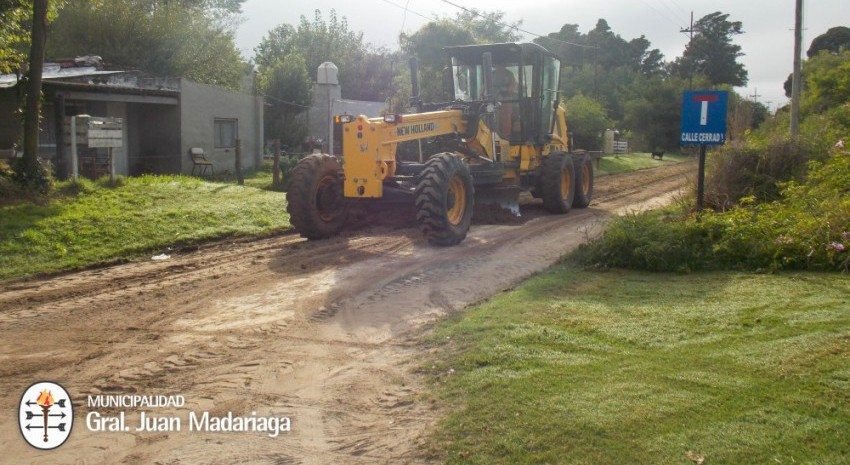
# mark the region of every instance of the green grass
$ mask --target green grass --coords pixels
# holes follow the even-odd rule
[[[850,453],[850,278],[835,274],[787,274],[775,275],[728,273],[681,275],[628,272],[586,272],[565,263],[443,323],[429,339],[437,349],[425,369],[433,383],[434,395],[449,407],[447,416],[437,428],[430,452],[452,464],[694,464],[703,456],[706,464],[846,464]]]
[[[650,153],[629,153],[631,154],[609,155],[601,158],[599,167],[596,171],[596,175],[603,175],[656,167],[683,162],[691,159],[689,155],[669,154],[665,154],[662,160],[653,159]]]
[[[261,172],[256,176],[263,179],[246,178],[246,186],[205,181],[187,176],[147,176],[123,179],[114,187],[108,186],[108,181],[93,182],[85,180],[75,183],[61,183],[58,192],[44,202],[25,201],[0,207],[0,280],[77,268],[165,251],[168,246],[189,244],[213,238],[237,235],[260,235],[290,229],[285,208],[284,194],[261,189],[251,184],[263,185],[265,175]]]

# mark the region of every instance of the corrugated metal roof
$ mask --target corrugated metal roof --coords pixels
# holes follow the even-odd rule
[[[62,68],[59,64],[51,63],[45,63],[44,69],[42,75],[42,80],[52,80],[85,77],[86,76],[94,76],[111,75],[123,73],[123,71],[103,71],[99,70],[95,67],[70,67]],[[19,82],[18,75],[14,74],[0,74],[0,88],[8,88],[16,86]]]

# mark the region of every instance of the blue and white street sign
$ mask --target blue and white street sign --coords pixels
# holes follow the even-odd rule
[[[683,96],[680,141],[680,145],[723,145],[726,140],[726,127],[728,96],[728,91],[686,91]]]

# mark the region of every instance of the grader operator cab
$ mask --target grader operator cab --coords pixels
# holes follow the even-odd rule
[[[345,115],[338,117],[341,133],[341,159],[327,154],[315,154],[302,159],[293,170],[287,194],[288,209],[292,226],[307,239],[327,238],[337,234],[343,226],[352,202],[377,201],[405,201],[415,205],[417,222],[431,244],[448,246],[457,244],[465,238],[471,225],[474,204],[494,203],[518,213],[519,193],[526,190],[541,200],[546,211],[561,214],[590,205],[593,188],[593,172],[591,160],[585,153],[571,150],[564,109],[559,103],[560,61],[537,44],[495,44],[451,47],[446,49],[447,67],[444,71],[444,86],[451,100],[444,103],[424,103],[420,100],[416,60],[410,60],[413,91],[411,114],[388,114],[381,118]],[[412,161],[399,156],[399,145],[407,142],[415,147]]]

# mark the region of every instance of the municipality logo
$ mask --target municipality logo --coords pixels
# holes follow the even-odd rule
[[[22,396],[19,407],[19,426],[24,439],[33,447],[44,450],[54,449],[62,445],[69,437],[73,423],[73,409],[68,392],[61,385],[51,382],[37,382],[29,387]]]

